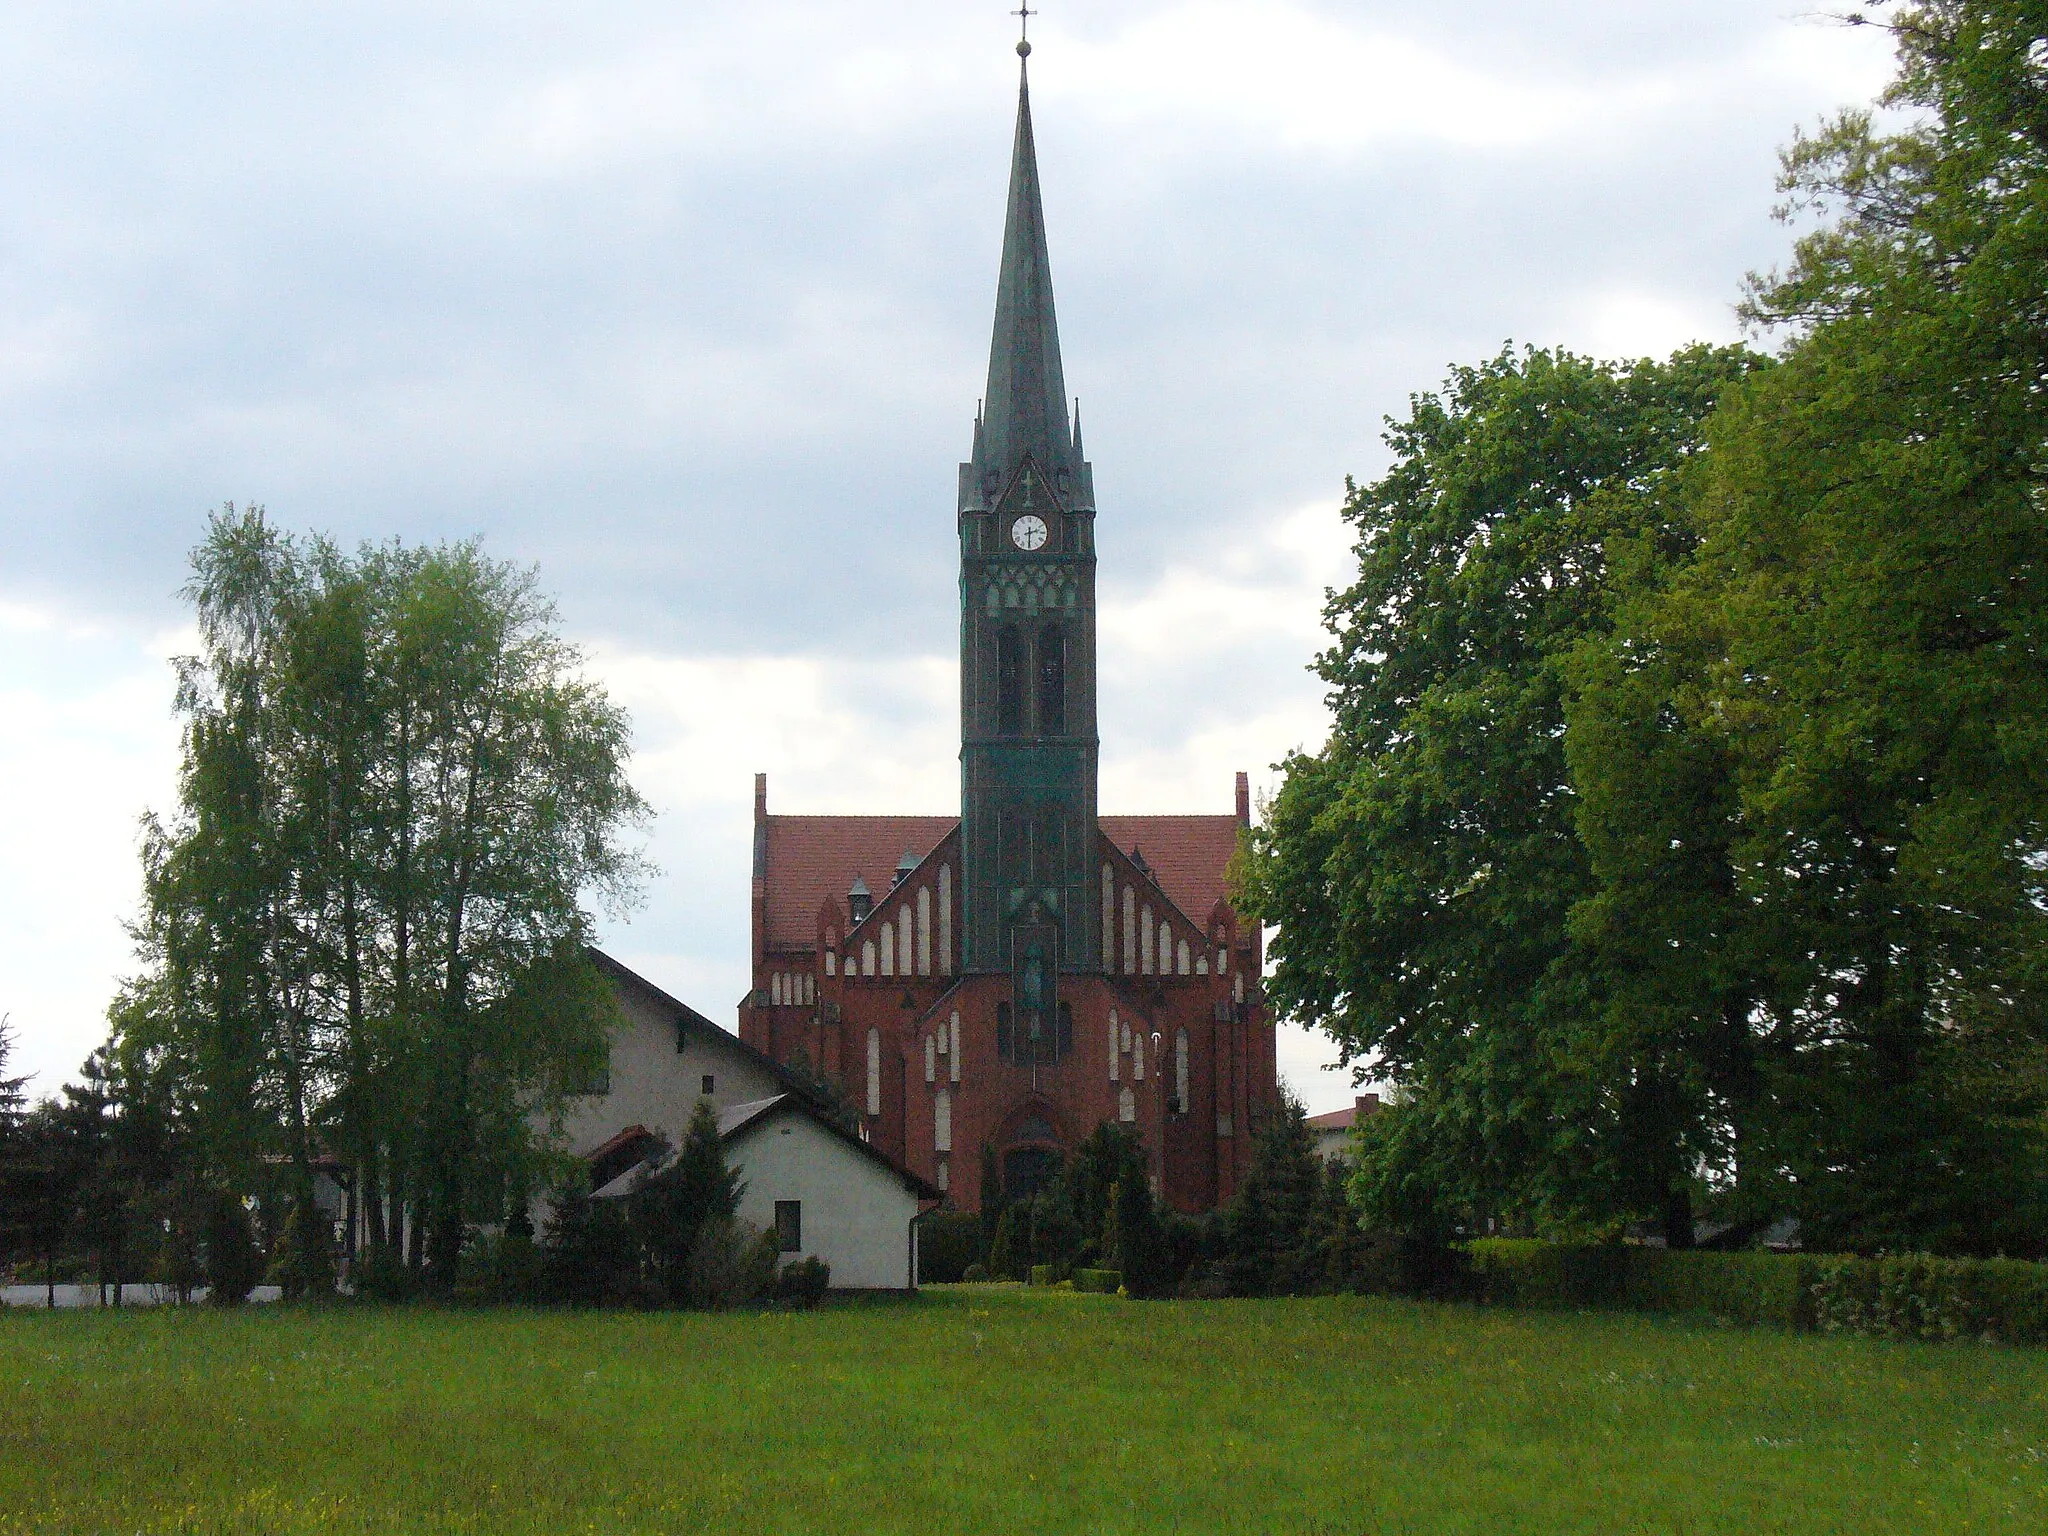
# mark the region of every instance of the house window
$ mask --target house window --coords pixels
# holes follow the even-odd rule
[[[1000,1058],[1006,1061],[1012,1059],[1013,1047],[1011,1005],[1005,1001],[996,1005],[996,1028],[998,1053]]]
[[[704,1074],[701,1080],[702,1084],[701,1091],[703,1095],[708,1096],[714,1094],[715,1082],[714,1074]]]
[[[774,1204],[775,1225],[778,1241],[778,1250],[783,1253],[798,1253],[802,1251],[802,1233],[801,1202],[797,1200],[777,1200]]]

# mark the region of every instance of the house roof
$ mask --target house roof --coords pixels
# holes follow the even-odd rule
[[[960,824],[956,816],[805,816],[771,815],[766,818],[766,942],[771,949],[809,950],[815,943],[817,912],[828,895],[843,901],[856,877],[881,901],[891,887],[901,858],[907,851],[921,860]],[[1228,900],[1227,867],[1237,847],[1238,823],[1234,815],[1101,816],[1099,829],[1125,854],[1136,846],[1167,897],[1194,923],[1204,923],[1217,900]]]
[[[1166,896],[1195,924],[1205,924],[1217,900],[1228,901],[1227,868],[1237,848],[1239,825],[1233,814],[1208,815],[1102,816],[1099,823],[1103,833],[1126,855],[1136,848]]]
[[[891,889],[900,859],[907,851],[920,860],[958,826],[958,816],[883,816],[771,815],[766,818],[766,943],[772,948],[811,949],[815,944],[818,909],[828,895],[842,902],[857,877],[878,900]]]
[[[906,1189],[921,1200],[941,1199],[940,1190],[898,1164],[870,1144],[861,1140],[828,1116],[820,1113],[812,1102],[799,1094],[788,1093],[728,1106],[717,1116],[721,1142],[735,1142],[781,1113],[793,1113],[805,1117],[901,1181]],[[630,1192],[631,1182],[641,1163],[625,1170],[594,1193],[596,1198],[615,1198]],[[663,1162],[676,1155],[672,1147]]]
[[[772,1058],[663,990],[614,958],[593,947],[586,947],[586,952],[599,970],[617,983],[636,989],[660,1006],[672,1012],[679,1029],[713,1039],[721,1046],[741,1056],[768,1074],[786,1090],[816,1105],[816,1092]]]
[[[1352,1106],[1312,1116],[1306,1117],[1305,1123],[1313,1131],[1334,1131],[1347,1130],[1354,1126],[1360,1117],[1368,1117],[1378,1112],[1382,1106],[1381,1096],[1376,1092],[1357,1096]]]
[[[799,1113],[855,1151],[901,1180],[905,1188],[920,1199],[935,1200],[942,1198],[941,1191],[844,1127],[828,1115],[821,1114],[812,1102],[798,1096],[786,1094],[766,1099],[730,1106],[720,1114],[720,1134],[723,1141],[736,1141],[782,1112]]]

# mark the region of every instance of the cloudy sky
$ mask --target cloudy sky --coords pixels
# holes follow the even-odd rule
[[[137,816],[170,801],[176,745],[167,659],[186,644],[175,593],[207,508],[231,499],[345,539],[484,536],[493,554],[537,563],[570,631],[637,722],[637,779],[658,810],[647,902],[605,936],[617,954],[728,1025],[746,980],[746,855],[752,771],[780,810],[948,810],[957,808],[953,492],[985,366],[1017,71],[1007,0],[327,3],[1,3],[0,29],[0,1002],[46,1092],[100,1039],[135,897]],[[1034,102],[1069,385],[1081,396],[1099,501],[1104,810],[1228,810],[1232,775],[1321,740],[1320,690],[1308,675],[1323,588],[1343,577],[1342,482],[1382,468],[1381,417],[1509,339],[1627,357],[1737,334],[1731,308],[1743,271],[1780,260],[1788,235],[1769,219],[1775,151],[1795,126],[1875,94],[1889,67],[1881,36],[1828,22],[1825,0],[1439,0],[1434,4],[1273,0],[1051,0],[1033,23]],[[1290,1034],[1282,1068],[1318,1109],[1349,1099],[1318,1040]]]

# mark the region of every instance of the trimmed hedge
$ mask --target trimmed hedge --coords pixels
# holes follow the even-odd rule
[[[1048,1287],[1054,1284],[1058,1277],[1056,1266],[1048,1264],[1032,1265],[1029,1274],[1029,1284],[1033,1286]]]
[[[1742,1323],[1897,1338],[1977,1338],[2010,1343],[2048,1343],[2048,1265],[2011,1260],[1947,1259],[1922,1254],[1874,1258],[1752,1252],[1679,1251],[1619,1245],[1571,1246],[1524,1240],[1486,1239],[1472,1242],[1466,1252],[1468,1290],[1477,1299],[1512,1306],[1614,1308],[1681,1315],[1705,1315]]]
[[[1120,1271],[1104,1269],[1076,1269],[1072,1276],[1073,1288],[1078,1291],[1112,1294],[1118,1293],[1122,1286],[1122,1275]]]

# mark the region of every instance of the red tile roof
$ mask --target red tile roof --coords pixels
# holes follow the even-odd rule
[[[1122,852],[1129,854],[1135,846],[1168,898],[1195,924],[1204,925],[1215,902],[1228,899],[1226,869],[1237,845],[1238,825],[1235,815],[1210,815],[1102,816],[1099,823],[1103,832]]]
[[[1360,1117],[1368,1117],[1378,1112],[1383,1105],[1379,1093],[1367,1093],[1356,1097],[1352,1106],[1337,1110],[1306,1117],[1306,1125],[1313,1130],[1342,1130],[1352,1128]]]
[[[808,949],[814,941],[816,913],[828,893],[843,902],[856,874],[878,902],[890,889],[898,862],[906,851],[921,860],[959,825],[957,816],[809,816],[771,815],[766,819],[767,942],[771,948]],[[1167,896],[1196,924],[1204,923],[1217,899],[1227,899],[1226,868],[1236,846],[1238,823],[1233,815],[1104,816],[1099,827],[1123,853],[1136,846]]]
[[[838,816],[770,815],[767,819],[766,875],[767,887],[767,943],[772,947],[811,948],[815,941],[817,912],[827,895],[836,896],[844,907],[848,890],[857,874],[878,902],[891,887],[899,860],[906,851],[921,860],[959,824],[957,816]]]

